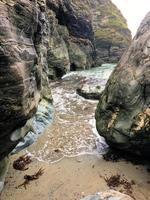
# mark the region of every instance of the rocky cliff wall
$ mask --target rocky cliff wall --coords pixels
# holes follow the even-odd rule
[[[98,65],[99,67],[102,63],[111,62],[118,62],[118,61],[127,47],[129,46],[131,39],[131,34],[127,26],[126,21],[120,12],[114,4],[109,0],[58,0],[60,1],[52,0],[47,0],[47,5],[53,14],[53,17],[56,18],[56,22],[53,25],[54,32],[53,33],[55,42],[55,46],[58,45],[58,51],[53,50],[53,45],[50,52],[54,55],[55,54],[54,58],[55,62],[51,63],[51,67],[56,66],[55,70],[61,66],[67,66],[64,68],[71,70],[85,69],[94,66]],[[60,55],[65,58],[66,58],[64,63],[64,59],[61,64],[61,59],[56,59],[59,50]],[[59,46],[61,43],[61,49]],[[62,49],[63,53],[61,55]]]
[[[45,2],[39,1],[33,1],[23,0],[17,1],[5,0],[0,2],[0,88],[1,86],[0,93],[0,168],[4,168],[0,172],[0,190],[3,188],[5,174],[7,171],[8,160],[6,157],[16,146],[20,142],[22,141],[25,135],[29,133],[35,135],[39,133],[51,120],[52,114],[50,107],[52,101],[51,92],[49,87],[47,59],[46,59],[48,40],[48,35],[45,10],[46,6]],[[33,142],[27,140],[26,146]]]
[[[0,159],[7,155],[15,146],[20,138],[13,133],[16,129],[25,125],[28,119],[32,117],[33,113],[34,115],[40,99],[41,81],[41,73],[42,69],[40,67],[41,62],[38,56],[36,45],[38,46],[41,42],[40,39],[36,41],[37,38],[40,37],[40,33],[37,32],[38,22],[38,11],[34,9],[37,7],[34,3],[30,3],[26,1],[15,2],[11,1],[4,1],[0,3],[0,26],[1,30],[0,35],[0,40],[1,44],[0,51],[0,83],[1,87],[0,94],[0,137]]]
[[[131,45],[126,53],[122,58],[118,65],[111,76],[101,97],[98,105],[96,113],[96,117],[97,129],[100,135],[103,135],[111,146],[134,153],[134,154],[148,156],[149,158],[150,152],[150,14],[149,12],[141,24],[134,39],[133,40]]]

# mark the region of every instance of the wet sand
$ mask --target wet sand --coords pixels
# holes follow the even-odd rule
[[[104,178],[109,177],[112,175],[120,174],[120,175],[125,177],[129,181],[134,180],[135,184],[133,187],[133,195],[136,200],[150,200],[150,183],[149,185],[150,178],[149,174],[144,166],[135,166],[132,164],[124,161],[113,163],[104,161],[102,158],[91,155],[87,156],[87,155],[71,158],[65,158],[60,161],[56,163],[50,164],[43,162],[38,161],[34,159],[32,163],[29,166],[29,170],[22,172],[14,170],[12,166],[12,161],[20,155],[16,155],[11,158],[11,163],[6,181],[6,185],[0,199],[3,200],[34,200],[32,199],[41,200],[78,200],[82,197],[91,194],[109,189]],[[16,186],[20,185],[23,181],[24,174],[33,174],[39,170],[39,168],[44,168],[44,174],[37,180],[30,182],[27,186],[27,190],[23,187],[16,189]],[[119,192],[122,188],[116,188]],[[122,192],[126,192],[123,189]],[[21,155],[24,153],[22,151]]]

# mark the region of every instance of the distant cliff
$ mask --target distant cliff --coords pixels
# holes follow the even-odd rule
[[[47,0],[47,12],[50,17],[51,15],[51,40],[49,52],[49,67],[51,70],[53,75],[60,76],[68,70],[73,70],[84,69],[88,68],[108,62],[118,62],[120,58],[125,50],[129,46],[131,39],[131,34],[127,26],[126,20],[124,18],[121,13],[113,3],[109,0]]]

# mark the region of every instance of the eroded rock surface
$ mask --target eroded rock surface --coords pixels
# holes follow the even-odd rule
[[[10,135],[13,131],[19,127],[23,126],[36,110],[40,98],[39,89],[36,79],[41,80],[37,76],[38,70],[36,66],[37,59],[38,59],[36,51],[34,47],[33,37],[37,27],[31,26],[32,20],[37,26],[37,22],[32,12],[34,5],[30,4],[27,2],[22,5],[17,3],[15,5],[11,6],[1,2],[0,4],[1,16],[0,21],[1,31],[0,40],[1,38],[0,57],[0,83],[1,87],[0,94],[0,133],[0,157],[1,159],[5,156],[14,148],[18,141],[14,139],[14,141],[11,140]]]
[[[141,24],[133,41],[129,49],[123,57],[111,76],[101,97],[97,108],[96,115],[97,131],[98,129],[99,134],[104,136],[109,144],[116,148],[126,150],[139,155],[143,154],[144,155],[149,157],[150,149],[150,13],[148,13],[145,18]]]
[[[0,159],[3,159],[16,145],[26,134],[30,130],[32,129],[32,122],[28,121],[36,112],[39,103],[43,98],[48,101],[51,101],[51,94],[46,70],[47,64],[45,60],[44,50],[42,49],[46,47],[46,42],[47,34],[45,33],[46,29],[45,12],[45,2],[39,1],[37,2],[25,0],[11,1],[0,1],[0,25],[1,29],[0,36],[0,83],[1,87],[0,94],[0,112]]]

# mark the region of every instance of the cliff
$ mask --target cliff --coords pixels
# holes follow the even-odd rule
[[[51,57],[53,54],[54,58],[53,63],[51,63],[51,67],[57,72],[57,69],[64,68],[61,66],[65,66],[66,70],[70,70],[85,69],[95,66],[99,66],[103,63],[110,62],[118,62],[120,58],[125,50],[129,46],[131,39],[131,34],[127,26],[126,21],[120,12],[114,4],[109,0],[69,0],[47,0],[47,4],[48,8],[52,11],[52,14],[55,19],[55,23],[53,25],[54,32],[52,34],[54,44],[51,48]],[[61,62],[62,58],[66,58],[65,61]],[[56,34],[58,38],[56,40]]]
[[[3,170],[0,171],[0,190],[3,185],[3,179],[4,175],[7,170],[7,159],[4,159],[15,147],[23,138],[27,133],[34,129],[34,121],[39,121],[37,112],[36,119],[33,118],[39,106],[43,105],[43,111],[38,110],[43,116],[46,111],[49,118],[51,114],[47,110],[45,111],[46,106],[50,105],[52,100],[49,84],[47,69],[47,62],[45,58],[46,39],[48,34],[46,31],[44,20],[46,20],[45,15],[45,4],[42,4],[40,1],[36,2],[23,0],[19,1],[8,1],[0,1],[0,67],[0,142],[0,166]]]
[[[62,77],[67,71],[74,71],[80,69],[87,69],[95,66],[99,66],[103,63],[107,63],[118,62],[123,53],[130,43],[131,39],[131,34],[129,30],[125,19],[115,5],[109,0],[69,0],[71,1],[65,0],[50,0],[42,1],[45,6],[44,10],[42,10],[41,20],[40,25],[38,25],[39,30],[44,36],[43,44],[41,50],[43,53],[42,57],[49,79],[54,79]],[[14,27],[18,27],[22,31],[22,18],[26,25],[30,23],[26,31],[28,35],[36,37],[30,27],[31,26],[35,27],[35,23],[37,16],[35,17],[36,10],[28,10],[22,5],[30,4],[31,7],[40,1],[35,0],[31,1],[25,0],[17,0],[13,1],[9,0],[4,0],[1,2],[6,3],[10,10],[14,10],[11,14],[13,19],[15,22]],[[28,12],[30,19],[26,19],[23,12]],[[43,26],[44,30],[40,30],[40,26]],[[36,38],[34,38],[34,42],[36,43]],[[37,40],[41,37],[39,36]]]
[[[141,24],[134,39],[128,50],[121,60],[111,76],[101,97],[97,108],[96,115],[97,131],[98,129],[99,134],[104,136],[109,144],[113,147],[128,151],[135,154],[140,155],[149,156],[150,150],[150,14],[149,12]]]

